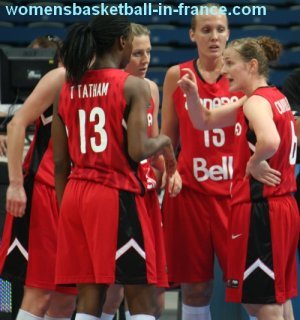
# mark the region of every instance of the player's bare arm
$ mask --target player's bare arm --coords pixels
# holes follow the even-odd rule
[[[147,111],[146,107],[150,105],[151,93],[148,83],[135,77],[129,76],[125,84],[125,97],[130,109],[129,116],[127,122],[128,148],[129,154],[134,161],[138,162],[162,151],[165,157],[166,165],[168,162],[168,169],[167,167],[168,174],[172,175],[176,169],[176,162],[170,138],[164,135],[160,135],[155,138],[147,138]]]
[[[52,140],[56,142],[53,145],[53,151],[55,170],[55,187],[59,205],[61,202],[65,187],[67,183],[67,179],[70,173],[71,169],[71,161],[69,153],[68,144],[68,139],[66,129],[64,124],[58,113],[59,100],[57,96],[53,109],[53,117],[51,135]]]
[[[253,95],[245,103],[243,108],[245,116],[249,121],[249,126],[254,130],[256,137],[255,151],[247,163],[246,175],[251,175],[256,179],[261,182],[271,186],[274,186],[280,183],[281,179],[281,173],[278,171],[271,168],[266,160],[272,157],[277,152],[280,142],[280,137],[276,128],[276,126],[273,120],[273,113],[269,102],[262,97]]]
[[[186,100],[187,102],[189,115],[194,128],[201,130],[207,130],[215,128],[221,128],[234,125],[236,120],[237,109],[243,105],[247,98],[244,97],[235,102],[231,103],[225,104],[221,107],[213,110],[209,110],[204,107],[201,103],[200,98],[198,93],[198,89],[196,79],[194,74],[189,68],[182,69],[187,73],[182,76],[178,82],[178,84],[186,96]]]
[[[27,99],[22,107],[16,113],[7,127],[8,136],[7,139],[7,151],[8,163],[9,179],[10,183],[7,191],[6,210],[17,217],[21,217],[25,213],[26,201],[27,201],[24,188],[23,187],[23,176],[22,167],[24,143],[26,128],[36,120],[54,101],[56,93],[60,88],[64,82],[65,76],[65,70],[62,68],[57,68],[47,73],[39,82]]]

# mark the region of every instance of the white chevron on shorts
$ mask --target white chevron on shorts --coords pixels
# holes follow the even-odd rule
[[[43,116],[45,115],[43,114],[40,116],[42,121],[43,125],[46,125],[52,122],[53,117],[52,115],[47,117]]]
[[[257,259],[244,273],[244,280],[253,272],[254,272],[255,269],[259,268],[263,271],[271,278],[274,280],[275,278],[274,272],[259,259]]]
[[[21,253],[25,258],[27,261],[28,259],[28,252],[26,250],[21,244],[17,238],[15,238],[13,242],[9,248],[7,254],[8,255],[17,247]]]
[[[130,240],[119,249],[117,250],[116,255],[116,260],[131,248],[134,248],[140,256],[144,259],[146,258],[146,254],[145,252],[132,237]]]

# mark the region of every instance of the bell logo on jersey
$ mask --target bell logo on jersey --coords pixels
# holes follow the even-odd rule
[[[223,156],[222,159],[222,164],[220,165],[213,165],[209,168],[207,168],[207,162],[204,158],[198,157],[200,158],[193,158],[193,170],[195,179],[199,182],[207,181],[209,179],[216,181],[227,180],[232,179],[233,175],[233,157],[231,156]]]
[[[239,98],[235,96],[231,96],[233,97],[223,97],[205,98],[200,98],[200,101],[203,106],[208,109],[211,110],[215,109],[223,105],[231,102],[235,102],[239,100]],[[185,104],[185,109],[188,110],[188,107],[186,101]]]

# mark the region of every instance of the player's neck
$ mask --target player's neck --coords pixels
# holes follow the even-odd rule
[[[223,63],[222,59],[213,59],[215,60],[209,59],[205,59],[204,57],[202,58],[197,60],[197,67],[199,72],[205,81],[209,83],[213,83],[217,81],[221,74],[222,66],[223,68]]]
[[[204,56],[202,57],[197,59],[197,66],[200,71],[213,72],[218,72],[220,73],[223,66],[223,60],[220,56],[220,58],[212,59]]]
[[[258,88],[267,87],[268,87],[268,84],[264,78],[259,78],[261,79],[257,79],[257,80],[250,83],[245,90],[245,94],[248,96],[252,95]]]

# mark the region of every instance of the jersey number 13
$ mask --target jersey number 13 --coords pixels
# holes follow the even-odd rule
[[[104,110],[100,107],[94,107],[89,114],[86,110],[82,109],[78,110],[79,119],[80,133],[80,147],[81,153],[86,154],[86,149],[87,143],[90,143],[91,148],[94,152],[98,153],[102,152],[106,149],[107,145],[108,139],[107,133],[104,128],[105,124],[105,115]],[[90,123],[94,123],[94,136],[86,138],[86,129],[87,121],[90,126]]]

